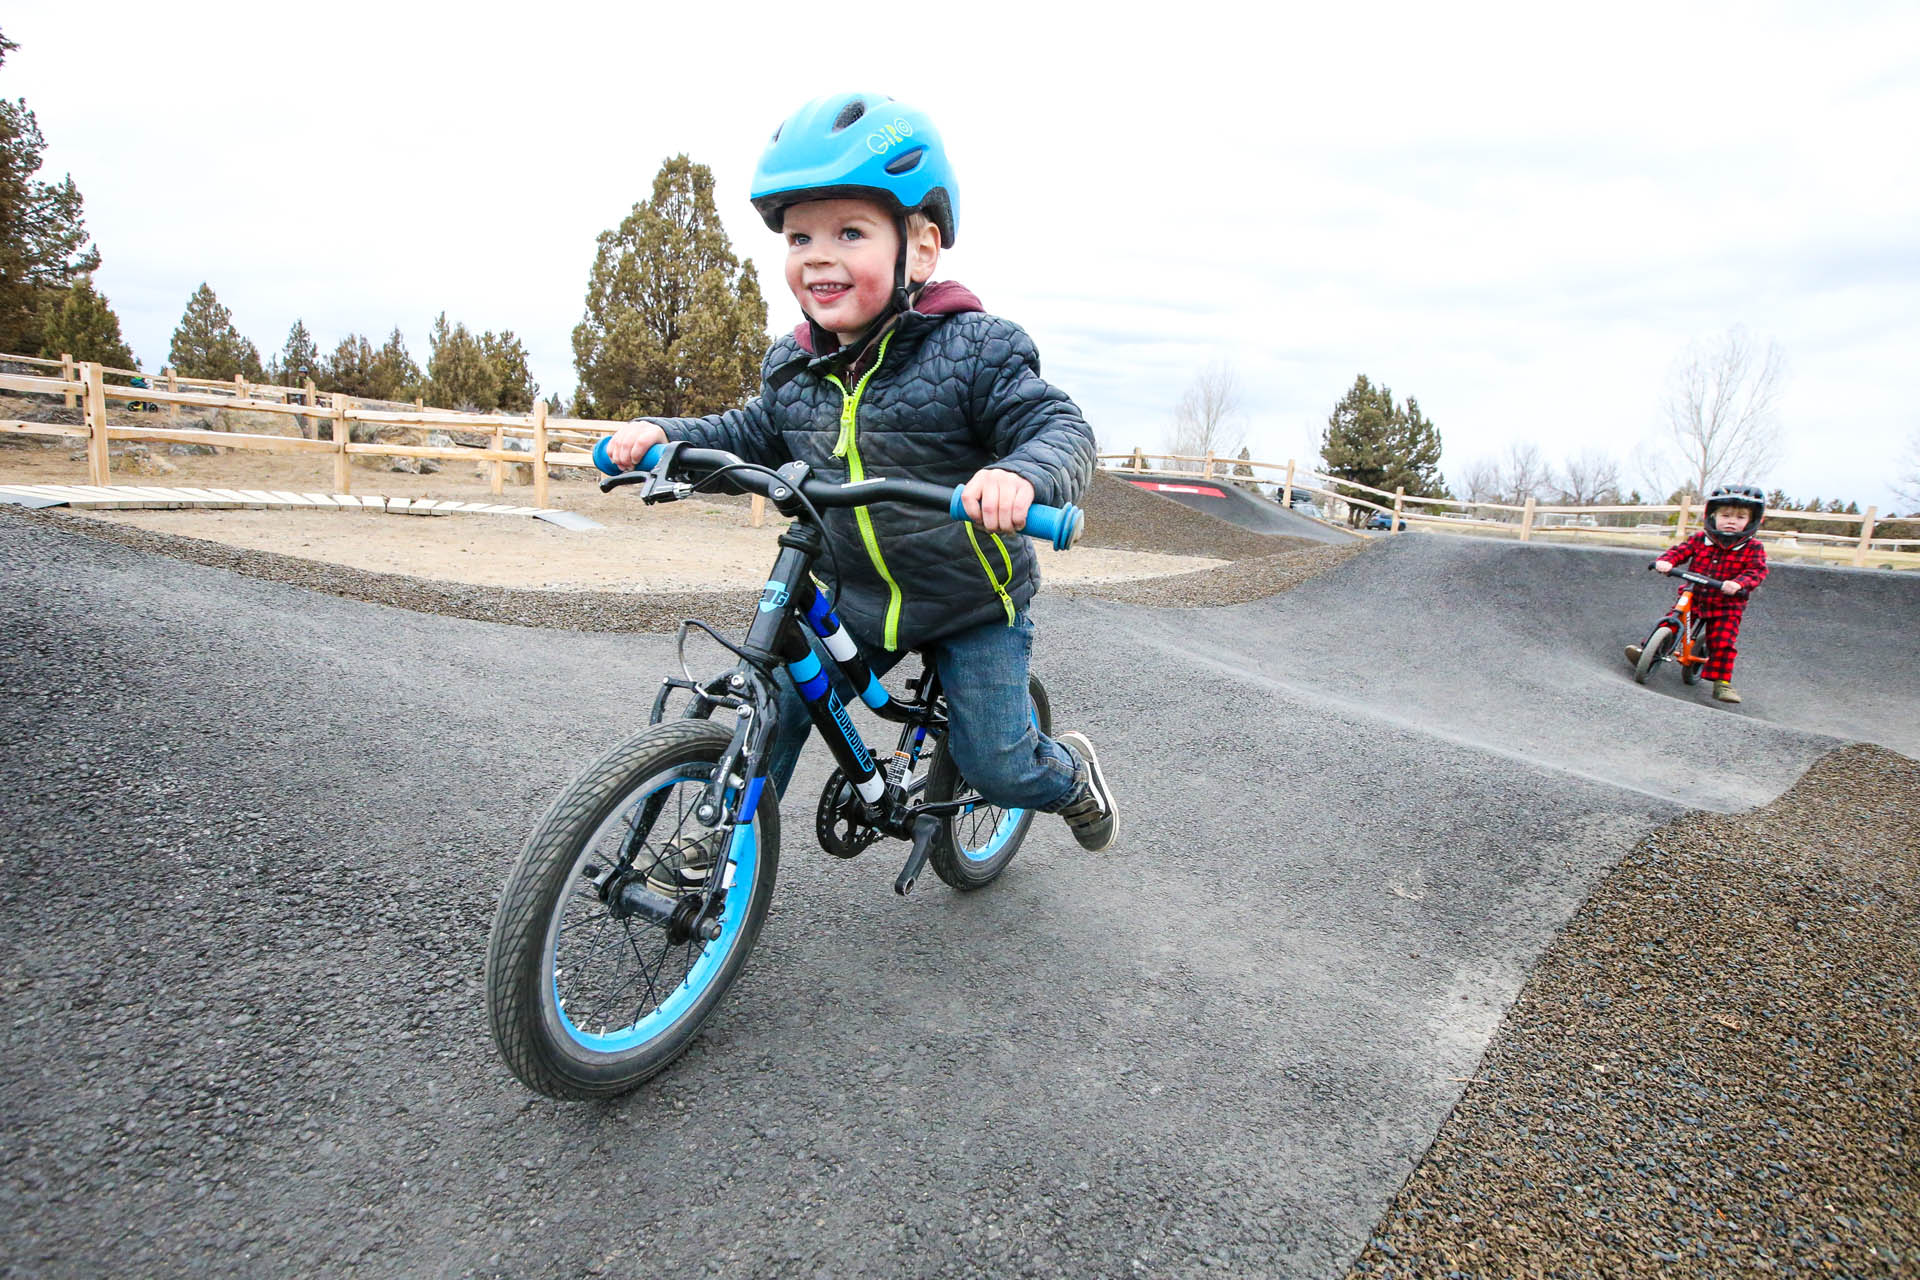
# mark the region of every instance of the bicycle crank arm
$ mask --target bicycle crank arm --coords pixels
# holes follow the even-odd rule
[[[925,866],[932,844],[941,831],[941,820],[924,813],[914,823],[912,844],[910,852],[894,886],[897,894],[904,896],[910,892]]]

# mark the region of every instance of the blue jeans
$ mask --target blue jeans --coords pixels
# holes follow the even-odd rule
[[[965,779],[992,805],[1051,812],[1065,805],[1074,790],[1075,763],[1067,749],[1032,725],[1027,678],[1034,629],[1025,611],[1019,612],[1013,625],[990,623],[941,639],[932,647],[948,709],[948,748]],[[779,714],[767,773],[782,797],[813,723],[784,665],[778,672]],[[906,653],[866,652],[876,677],[886,674]],[[808,638],[829,672],[838,672],[816,637]]]

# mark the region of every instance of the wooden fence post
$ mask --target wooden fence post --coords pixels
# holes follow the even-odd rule
[[[497,459],[491,463],[490,489],[493,495],[502,495],[504,490],[504,463]],[[496,454],[504,449],[504,423],[496,420],[492,433],[491,448]]]
[[[250,398],[248,385],[243,373],[237,373],[234,378],[236,398],[243,399]]]
[[[1877,506],[1870,505],[1864,518],[1860,539],[1854,551],[1852,563],[1856,566],[1864,566],[1870,548],[1870,544],[1876,521]]]
[[[85,402],[85,421],[89,431],[88,443],[89,482],[95,485],[104,486],[110,484],[109,445],[107,430],[107,408],[101,364],[83,361],[79,367],[80,379],[86,383]]]
[[[1404,486],[1396,486],[1391,532],[1396,534],[1403,531],[1403,521],[1402,517],[1404,494]]]
[[[1286,478],[1284,486],[1283,506],[1290,509],[1292,505],[1292,498],[1295,470],[1295,461],[1290,458],[1287,463]]]
[[[70,354],[63,352],[61,356],[62,366],[61,378],[69,382],[76,381],[75,363]],[[76,407],[78,398],[76,393],[70,390],[63,393],[63,407],[70,410]]]
[[[313,379],[307,378],[304,384],[305,400],[308,407],[318,407],[318,389]]]
[[[165,370],[167,381],[167,387],[170,392],[178,393],[178,380],[174,368],[169,367]],[[170,403],[167,408],[169,423],[178,422],[179,412],[179,405]]]
[[[548,449],[547,428],[548,407],[545,401],[536,399],[533,409],[533,464],[534,506],[544,510],[547,506],[548,471],[546,457]]]
[[[1688,495],[1683,493],[1680,498],[1675,541],[1680,542],[1684,541],[1688,535],[1687,528],[1689,515],[1690,499]]]
[[[1210,449],[1205,456],[1203,468],[1203,477],[1209,480],[1213,479],[1214,455]]]
[[[1142,450],[1136,446],[1133,450],[1129,466],[1130,471],[1143,472],[1147,470]]]
[[[349,442],[351,434],[350,422],[348,418],[350,398],[336,392],[332,398],[332,439],[335,447],[334,462],[335,492],[344,495],[351,493]]]
[[[1537,499],[1530,494],[1525,501],[1520,533],[1520,540],[1525,542],[1530,540],[1534,522]]]
[[[752,496],[750,504],[750,523],[752,527],[757,528],[763,527],[765,523],[766,500],[764,496],[756,493]]]

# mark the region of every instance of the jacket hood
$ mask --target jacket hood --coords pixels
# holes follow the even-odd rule
[[[953,281],[936,281],[923,286],[909,315],[944,316],[972,312],[984,312],[984,308],[977,296],[965,286]],[[815,357],[833,354],[840,347],[837,338],[830,333],[818,330],[824,349],[816,350],[815,335],[817,328],[808,320],[804,320],[793,330],[793,336],[803,352]]]

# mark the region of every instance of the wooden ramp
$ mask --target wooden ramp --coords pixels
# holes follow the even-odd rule
[[[0,485],[0,502],[36,507],[63,505],[75,509],[253,509],[276,510],[311,509],[368,511],[423,516],[466,514],[530,517],[571,529],[593,529],[601,526],[579,513],[531,507],[486,503],[382,496],[132,485],[97,486],[81,485]]]

